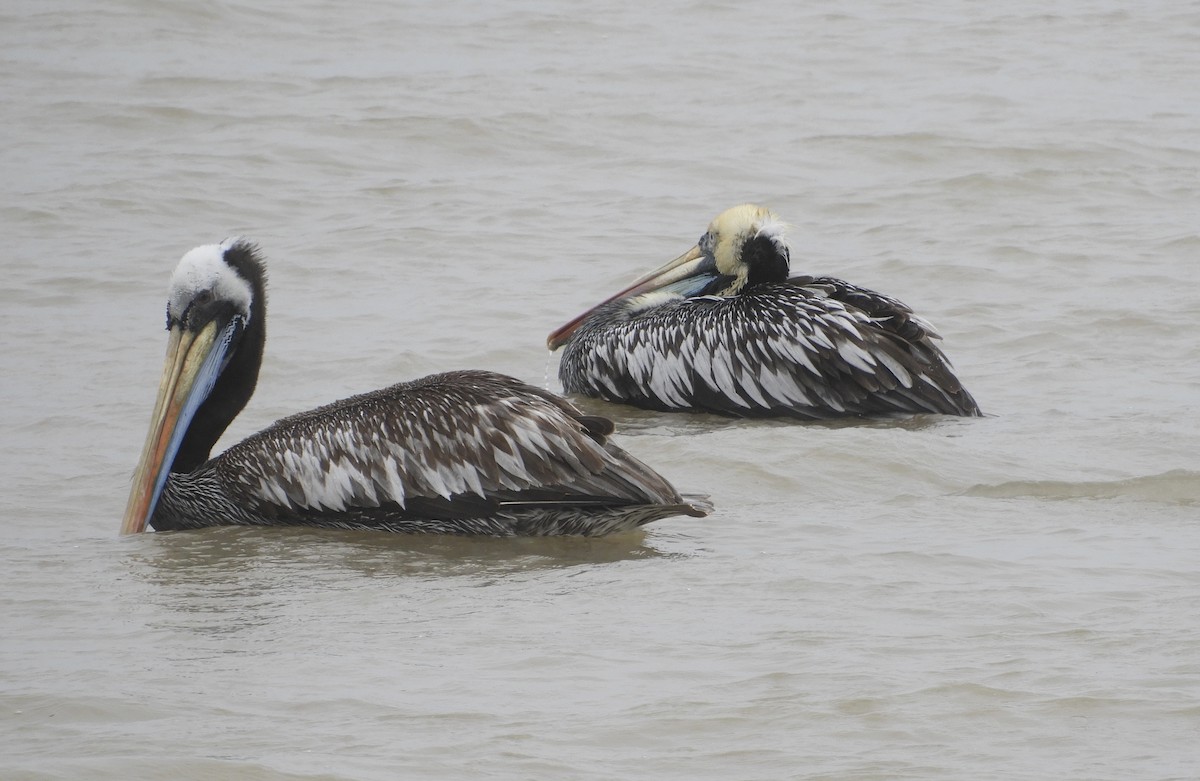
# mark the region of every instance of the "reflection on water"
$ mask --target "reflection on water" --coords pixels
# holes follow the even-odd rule
[[[140,550],[130,555],[135,570],[161,585],[189,583],[228,582],[232,576],[285,568],[318,577],[343,576],[346,572],[374,577],[426,578],[487,577],[676,555],[665,553],[647,541],[645,531],[603,538],[552,537],[548,538],[493,538],[394,534],[296,528],[258,528],[226,527],[193,531],[148,533]]]
[[[144,585],[144,599],[154,608],[146,624],[172,632],[183,631],[200,638],[185,655],[192,660],[225,653],[228,636],[245,634],[269,644],[302,610],[355,626],[379,610],[413,619],[413,612],[426,612],[430,620],[473,608],[457,599],[466,590],[533,581],[548,573],[644,559],[683,558],[684,554],[668,553],[646,542],[644,532],[600,539],[570,538],[503,539],[280,528],[259,529],[226,527],[202,530],[146,534],[130,542],[138,548],[126,554],[125,566],[129,574]],[[457,608],[438,603],[445,600],[457,604]]]

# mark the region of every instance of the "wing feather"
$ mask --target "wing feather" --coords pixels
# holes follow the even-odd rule
[[[470,498],[519,503],[523,491],[551,501],[585,500],[610,504],[681,503],[676,490],[658,474],[606,440],[612,424],[582,415],[565,400],[511,378],[486,372],[453,372],[387,388],[284,419],[227,450],[213,462],[218,471],[249,503],[290,509],[340,512],[390,503],[403,507],[415,500]]]
[[[979,414],[973,400],[961,387],[935,341],[940,338],[930,325],[896,299],[832,278],[797,277],[782,283],[759,285],[736,296],[677,299],[650,309],[622,312],[618,302],[583,324],[568,345],[559,370],[565,389],[655,409],[708,410],[736,416],[787,415],[810,418],[912,412]]]

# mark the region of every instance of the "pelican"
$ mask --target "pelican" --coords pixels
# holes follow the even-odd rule
[[[158,397],[122,524],[122,533],[229,525],[293,525],[400,532],[505,536],[600,535],[629,530],[672,515],[704,516],[712,509],[705,496],[681,496],[663,477],[606,439],[614,427],[608,419],[585,415],[559,396],[503,375],[482,371],[461,371],[439,374],[353,397],[283,419],[210,459],[213,445],[251,397],[257,381],[265,340],[265,269],[257,246],[239,238],[197,248],[185,254],[171,278],[167,308],[168,347]]]
[[[783,225],[769,209],[749,204],[733,207],[715,218],[695,247],[552,332],[546,341],[551,351],[565,346],[558,371],[564,391],[660,411],[702,411],[737,417],[788,417],[814,419],[906,413],[936,413],[966,416],[981,415],[976,402],[955,376],[947,359],[934,341],[941,339],[932,326],[894,298],[831,277],[791,276]]]

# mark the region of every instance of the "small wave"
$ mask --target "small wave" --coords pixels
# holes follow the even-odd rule
[[[1052,500],[1129,498],[1181,505],[1200,504],[1200,472],[1185,470],[1172,470],[1160,474],[1108,481],[1065,481],[1043,480],[1010,481],[992,485],[976,485],[964,491],[963,495],[990,498],[1035,498]]]

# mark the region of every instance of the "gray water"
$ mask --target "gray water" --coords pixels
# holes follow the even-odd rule
[[[1200,12],[1193,3],[742,3],[690,0],[661,3],[109,2],[9,0],[0,10],[0,269],[0,465],[0,779],[1191,779],[1200,776],[1200,337]],[[708,519],[666,519],[638,536],[602,540],[500,541],[234,529],[118,538],[117,529],[161,369],[166,278],[188,248],[240,233],[259,241],[272,265],[268,350],[257,395],[223,440],[228,445],[288,413],[434,371],[477,366],[546,382],[545,334],[634,277],[687,249],[717,212],[742,201],[764,202],[790,223],[795,270],[840,276],[905,300],[942,330],[946,351],[989,417],[813,425],[656,415],[588,402],[619,422],[622,444],[687,490],[711,492],[719,511]]]

